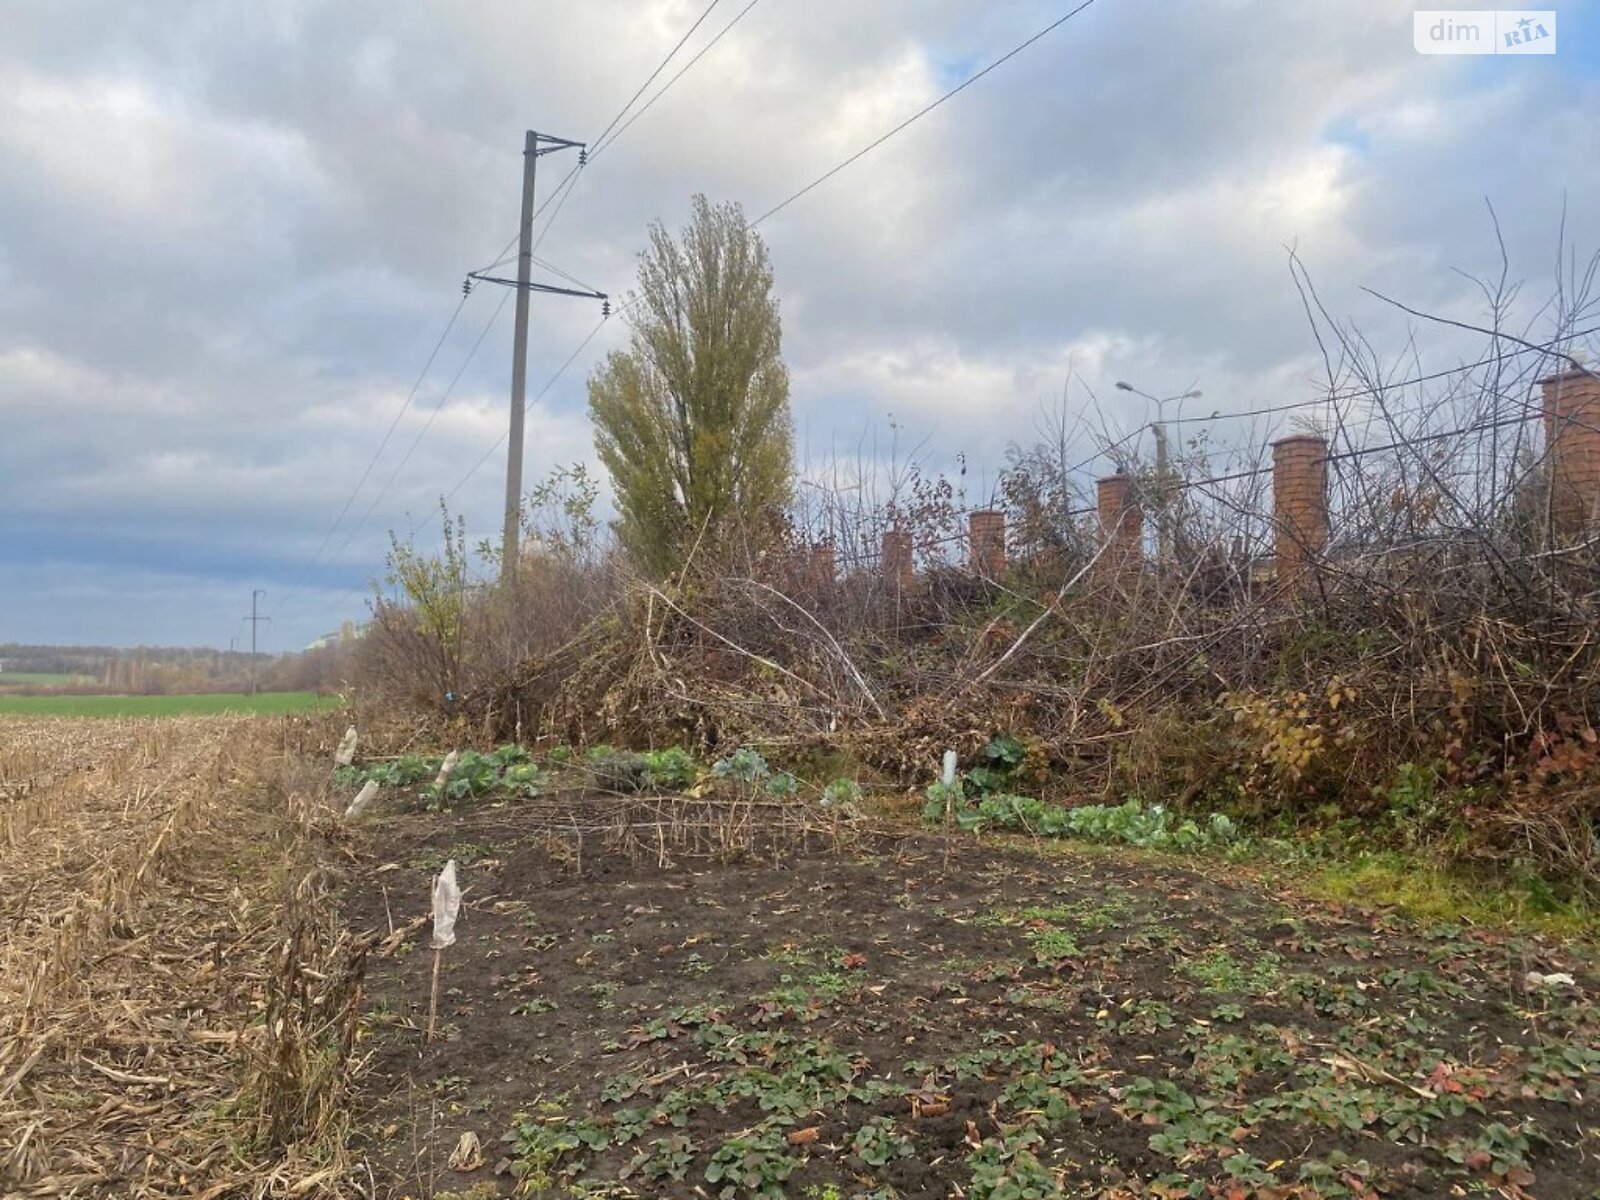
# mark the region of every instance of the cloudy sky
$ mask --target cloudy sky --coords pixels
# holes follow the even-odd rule
[[[523,130],[593,141],[705,7],[707,0],[168,0],[0,0],[0,641],[226,645],[261,587],[270,649],[294,648],[362,611],[364,583],[379,570],[390,530],[432,538],[437,504],[495,444],[504,427],[511,325],[501,288],[470,296],[365,484],[336,523],[459,302],[462,274],[495,258],[515,231]],[[812,470],[831,454],[917,443],[931,470],[966,456],[979,487],[1074,373],[1069,402],[1124,430],[1150,416],[1114,380],[1164,394],[1200,385],[1205,409],[1239,410],[1315,395],[1320,363],[1286,261],[1294,244],[1330,307],[1399,351],[1408,327],[1361,286],[1472,321],[1483,303],[1462,273],[1498,270],[1488,198],[1531,295],[1548,291],[1564,204],[1568,243],[1589,252],[1600,240],[1600,4],[1561,4],[1558,54],[1544,57],[1420,57],[1412,48],[1412,5],[1383,0],[1099,0],[1081,15],[762,226],[776,265],[797,430]],[[697,190],[760,214],[1066,10],[1058,0],[759,0],[727,35],[578,178],[538,254],[601,289],[624,294],[649,221],[680,225]],[[613,319],[530,414],[528,477],[593,457],[582,388],[589,368],[627,332]],[[542,296],[534,304],[530,391],[537,391],[600,320],[592,302]],[[453,496],[478,533],[494,528],[503,460],[498,450]],[[749,2],[721,0],[662,81]],[[570,163],[553,155],[540,165],[547,196]]]

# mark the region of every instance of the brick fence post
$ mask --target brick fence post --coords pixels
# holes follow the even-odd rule
[[[1101,539],[1107,544],[1099,564],[1102,575],[1121,581],[1130,573],[1138,573],[1142,558],[1143,515],[1135,493],[1134,479],[1128,475],[1120,473],[1097,479],[1097,508]]]
[[[881,568],[885,583],[901,590],[911,590],[914,580],[913,545],[911,532],[907,530],[897,528],[884,531],[882,535]]]
[[[969,515],[969,564],[972,571],[983,578],[998,579],[1006,570],[1005,514],[997,509],[974,510]]]
[[[1549,509],[1551,533],[1563,541],[1580,533],[1594,521],[1600,506],[1600,376],[1580,367],[1542,379],[1544,427],[1549,465]]]
[[[1303,578],[1306,570],[1326,548],[1330,530],[1327,493],[1327,468],[1328,444],[1325,438],[1312,435],[1295,435],[1274,441],[1272,466],[1276,572],[1279,580],[1293,584]]]

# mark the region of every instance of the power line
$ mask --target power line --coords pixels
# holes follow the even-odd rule
[[[644,105],[619,129],[616,125],[709,15],[720,0],[713,1],[660,63],[630,100],[622,107],[592,144],[595,149],[586,152],[557,186],[556,190],[537,211],[535,216],[553,201],[556,206],[532,247],[536,250],[546,237],[575,189],[577,179],[588,166],[677,82],[759,1],[753,0]],[[503,256],[499,265],[508,260]]]
[[[441,412],[513,293],[508,289],[486,323],[434,409],[391,474],[346,538],[335,557],[341,556],[374,512],[378,504],[389,491]]]
[[[1363,457],[1370,454],[1402,449],[1409,449],[1422,444],[1443,440],[1457,436],[1524,424],[1544,418],[1543,412],[1531,412],[1519,416],[1478,423],[1449,430],[1416,435],[1389,443],[1358,448],[1326,455],[1321,461],[1332,462]]]
[[[752,228],[758,226],[880,146],[911,125],[1015,57],[1066,23],[1093,4],[1096,0],[1083,0],[1078,5],[1001,56],[890,130],[766,212],[750,224]]]
[[[1336,403],[1346,400],[1374,397],[1388,391],[1447,378],[1533,352],[1549,352],[1562,343],[1600,333],[1600,324],[1589,328],[1560,336],[1540,345],[1526,346],[1487,356],[1477,361],[1388,383],[1343,391],[1335,390],[1321,397],[1233,413],[1214,413],[1202,416],[1182,418],[1177,424],[1198,424],[1224,420],[1244,419]]]
[[[721,2],[712,0],[594,141],[597,149],[608,146],[686,74],[714,46],[759,2],[751,1],[618,130],[617,125]],[[466,291],[399,412],[395,415],[378,449],[309,562],[302,569],[294,585],[273,612],[280,610],[299,590],[301,582],[321,558],[411,404],[467,300]],[[344,552],[396,479],[430,428],[506,303],[503,297],[435,409],[388,480],[341,545],[336,557]],[[533,215],[536,221],[551,205],[555,205],[533,245],[535,251],[543,241],[569,198],[588,159],[582,156]],[[598,333],[605,318],[600,321],[534,398],[536,402],[549,391]],[[480,274],[505,264],[520,235],[514,234],[491,263],[478,270]],[[448,495],[453,496],[506,440],[504,435]],[[596,290],[555,265],[541,259],[539,264],[574,283]]]
[[[516,260],[517,256],[509,251],[520,240],[520,232],[511,237],[494,260],[468,274],[483,274]],[[536,207],[533,217],[536,221],[552,203],[563,194],[563,189],[581,171],[581,163],[574,165],[545,200]],[[550,223],[547,221],[545,231],[541,232],[539,240],[542,241]],[[551,219],[553,223],[554,214]]]
[[[612,145],[641,117],[658,101],[758,4],[761,0],[749,0],[748,4],[702,48],[640,108],[607,140],[598,142],[588,157],[592,163]]]
[[[550,391],[576,359],[595,337],[606,322],[604,316],[573,351],[562,365],[533,398],[531,404],[536,404]],[[489,460],[505,442],[509,434],[504,432],[496,441],[444,497],[447,502],[454,497]]]
[[[597,147],[605,141],[606,137],[678,52],[710,14],[719,4],[721,0],[712,0],[706,8],[624,106],[617,113],[595,141]]]
[[[566,271],[555,264],[534,255],[530,255],[533,262],[578,287],[592,291],[597,292],[600,290],[596,286]]]
[[[272,615],[276,615],[298,592],[307,575],[321,558],[332,538],[377,464],[404,415],[409,411],[422,384],[467,302],[468,294],[464,292],[411,387],[404,402],[392,419],[378,447],[311,558],[303,566],[283,598],[274,606]]]
[[[559,196],[556,206],[538,236],[533,242],[529,252],[536,251],[545,239],[568,199],[576,187],[577,180],[584,168],[581,161],[558,186],[557,193],[553,193],[551,199],[555,200]]]

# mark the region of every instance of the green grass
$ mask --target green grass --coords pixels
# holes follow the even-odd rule
[[[320,697],[310,692],[264,693],[255,696],[228,693],[189,695],[136,696],[91,695],[45,696],[0,696],[0,715],[35,715],[89,717],[146,717],[225,713],[253,713],[280,715],[315,711],[339,707],[342,702],[336,697]]]
[[[1414,855],[1397,852],[1368,852],[1310,865],[1298,875],[1301,889],[1313,897],[1366,906],[1391,906],[1422,923],[1466,920],[1475,924],[1535,930],[1562,937],[1600,937],[1600,913],[1584,896],[1558,897],[1538,877],[1446,867]]]
[[[0,671],[0,689],[11,687],[61,687],[78,686],[95,682],[91,676],[59,673],[10,671]]]

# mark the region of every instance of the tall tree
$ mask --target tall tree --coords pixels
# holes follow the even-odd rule
[[[651,225],[649,248],[641,254],[630,349],[612,353],[589,379],[589,400],[597,451],[613,480],[619,512],[618,532],[622,543],[642,568],[659,575],[673,570],[696,537],[715,538],[740,516],[755,530],[789,501],[793,470],[787,370],[781,358],[781,327],[768,250],[737,204],[713,205],[697,194],[690,222],[677,241],[658,223]]]

